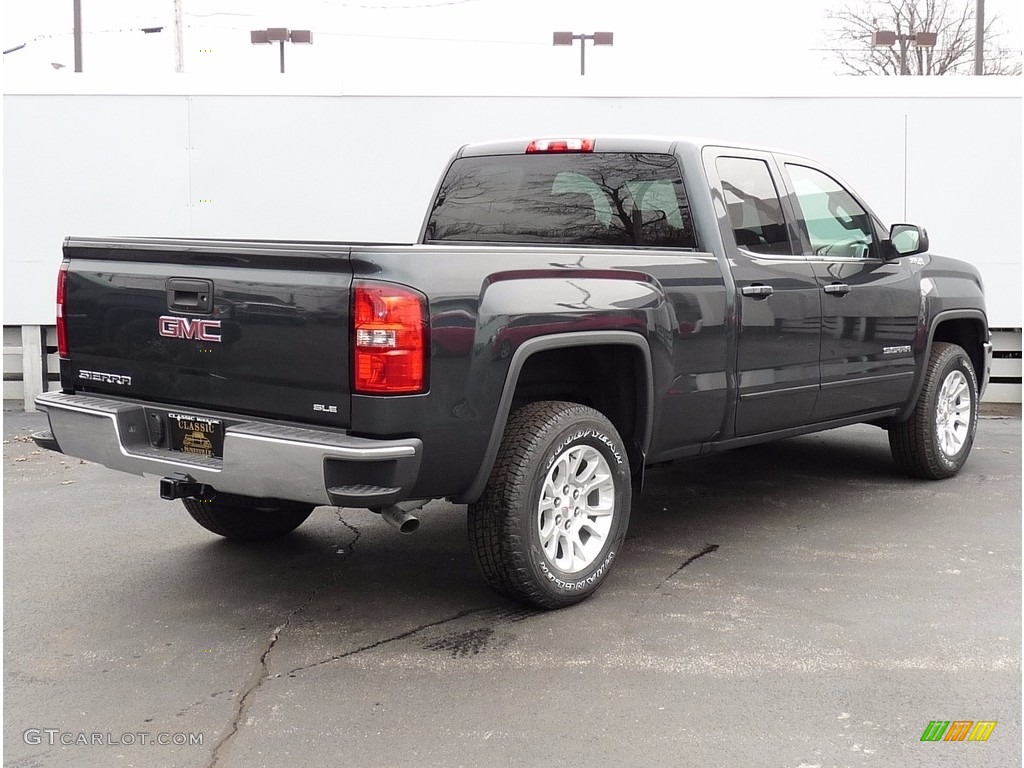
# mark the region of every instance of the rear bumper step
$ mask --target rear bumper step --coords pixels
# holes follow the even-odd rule
[[[146,409],[181,408],[154,403],[127,402],[101,397],[50,392],[37,397],[35,405],[48,414],[52,445],[40,445],[120,471],[166,478],[181,474],[197,485],[205,485],[225,493],[292,500],[320,505],[366,507],[382,507],[407,498],[417,478],[423,445],[419,439],[376,440],[352,436],[342,432],[231,418],[224,432],[223,458],[197,456],[152,446],[146,423]],[[221,419],[224,414],[208,414]]]

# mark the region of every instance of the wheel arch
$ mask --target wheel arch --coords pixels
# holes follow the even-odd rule
[[[653,430],[653,372],[649,344],[641,334],[625,331],[589,331],[541,336],[524,341],[513,353],[486,448],[475,478],[465,491],[451,500],[460,503],[471,503],[480,498],[492,470],[510,414],[517,408],[535,401],[566,399],[592,406],[606,415],[620,433],[634,473],[641,472]],[[619,377],[618,383],[630,383],[633,397],[615,398],[622,390],[608,386],[606,379],[584,385],[578,380],[556,379],[560,363],[564,368],[581,363],[608,364],[605,373]]]
[[[986,315],[981,310],[969,309],[950,310],[937,314],[930,325],[927,342],[922,354],[922,361],[918,366],[910,398],[898,414],[892,420],[896,422],[902,422],[909,418],[920,395],[924,382],[924,375],[933,345],[936,341],[953,343],[963,348],[972,362],[979,385],[979,400],[987,378],[988,357],[986,350],[989,334]]]

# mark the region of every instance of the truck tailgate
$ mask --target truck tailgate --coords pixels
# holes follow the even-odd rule
[[[63,251],[70,261],[66,281],[65,317],[71,357],[67,373],[62,372],[65,389],[69,378],[75,390],[129,398],[341,427],[349,426],[350,363],[349,354],[349,298],[352,280],[349,247],[339,244],[196,240],[67,240]]]

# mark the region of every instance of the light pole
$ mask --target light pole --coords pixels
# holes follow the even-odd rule
[[[984,0],[976,0],[975,52],[974,74],[979,76],[984,74]]]
[[[81,0],[73,0],[73,25],[74,47],[74,71],[78,73],[82,73],[82,39],[81,16]]]
[[[183,21],[182,0],[174,0],[175,50],[175,70],[178,74],[184,72],[183,49]]]
[[[585,75],[585,44],[586,40],[592,40],[594,45],[613,45],[613,32],[596,32],[593,34],[575,34],[571,32],[553,32],[553,45],[557,46],[572,45],[575,40],[580,40],[581,46],[581,76]]]
[[[285,74],[285,62],[284,43],[288,41],[299,44],[312,44],[311,30],[289,30],[285,28],[269,28],[264,30],[254,30],[250,33],[251,43],[255,45],[268,44],[278,41],[280,50],[280,72]]]
[[[910,75],[907,60],[907,56],[910,43],[919,48],[933,48],[937,43],[937,33],[921,32],[906,34],[898,34],[892,31],[884,30],[877,30],[872,35],[871,47],[890,47],[899,42],[899,53],[900,75]]]
[[[83,34],[82,30],[81,7],[81,0],[73,0],[73,30],[74,56],[74,71],[79,74],[83,71],[82,40]],[[163,27],[151,27],[135,28],[147,34],[158,33],[162,31]],[[64,68],[63,64],[52,63],[55,69]],[[18,50],[23,45],[11,50]]]

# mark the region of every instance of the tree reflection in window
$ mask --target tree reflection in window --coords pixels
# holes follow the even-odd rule
[[[790,242],[780,200],[767,165],[763,160],[749,158],[719,157],[716,162],[735,239],[738,246],[754,253],[784,255],[793,253]]]
[[[588,153],[568,154],[509,155],[462,158],[454,162],[443,181],[426,227],[429,241],[526,242],[577,245],[640,246],[697,249],[689,207],[678,165],[673,156],[660,154]]]

